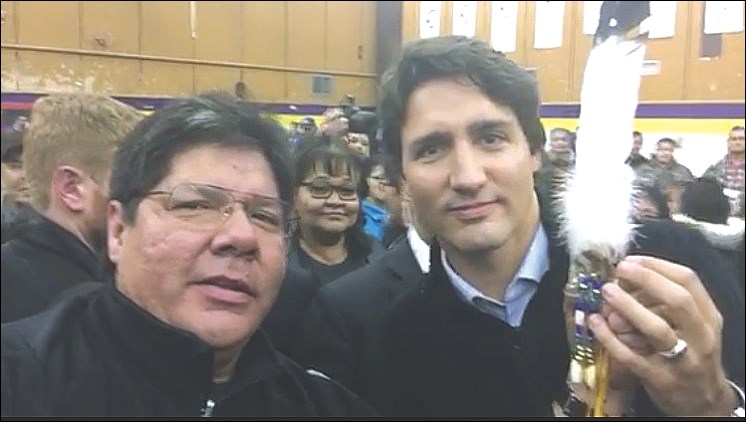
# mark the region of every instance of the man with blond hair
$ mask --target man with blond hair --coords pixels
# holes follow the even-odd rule
[[[106,96],[82,94],[56,94],[36,100],[31,112],[31,123],[24,135],[24,162],[34,215],[30,222],[15,238],[2,246],[2,323],[11,321],[35,314],[45,309],[64,291],[78,284],[96,279],[100,267],[98,257],[104,246],[106,207],[108,196],[108,181],[115,146],[142,118],[136,109]]]

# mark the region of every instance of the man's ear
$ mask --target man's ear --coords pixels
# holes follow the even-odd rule
[[[85,210],[86,204],[85,192],[86,188],[83,183],[85,177],[83,171],[71,166],[60,166],[54,170],[52,177],[51,196],[57,198],[70,210],[74,212],[81,212]]]
[[[112,200],[108,203],[107,210],[107,249],[109,258],[114,264],[118,264],[121,256],[124,240],[124,232],[125,226],[123,205],[118,201]]]

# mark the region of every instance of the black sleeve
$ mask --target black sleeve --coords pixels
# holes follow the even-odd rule
[[[340,311],[340,306],[329,294],[327,288],[321,288],[309,305],[300,325],[299,335],[296,341],[293,354],[302,366],[315,369],[338,381],[354,391],[359,391],[356,376],[357,353],[355,349],[355,343],[356,330],[353,321],[349,318],[345,318]]]

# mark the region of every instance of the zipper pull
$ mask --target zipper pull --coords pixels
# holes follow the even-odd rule
[[[215,406],[215,402],[213,400],[209,399],[207,399],[204,406],[201,410],[201,417],[211,417]]]

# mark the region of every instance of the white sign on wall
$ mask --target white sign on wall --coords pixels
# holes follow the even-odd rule
[[[477,1],[453,1],[453,10],[452,31],[453,35],[461,35],[469,37],[474,37],[476,30],[476,15]]]
[[[441,9],[442,3],[441,1],[420,1],[419,18],[419,34],[420,38],[430,38],[440,36]]]
[[[516,51],[518,1],[493,1],[491,5],[491,44],[493,49],[504,53],[508,53]]]

